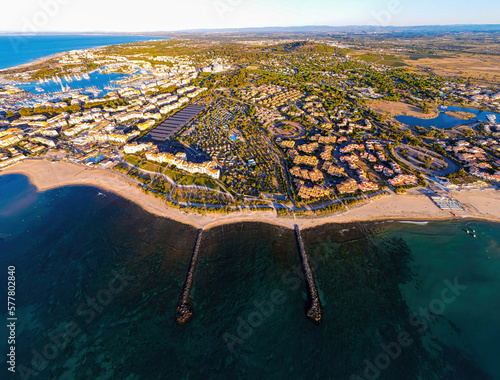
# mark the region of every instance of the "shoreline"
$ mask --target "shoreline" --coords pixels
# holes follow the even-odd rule
[[[69,52],[58,52],[47,55],[35,58],[31,61],[17,65],[4,68],[0,69],[0,74],[5,74],[4,71],[9,70],[29,69],[32,65],[33,66],[44,63],[54,58],[60,57],[68,53]]]
[[[36,188],[40,192],[66,186],[84,185],[110,191],[136,204],[152,214],[205,230],[222,225],[246,222],[264,223],[292,229],[296,224],[302,229],[317,227],[325,224],[379,221],[429,221],[475,219],[500,223],[500,190],[474,190],[454,192],[451,195],[467,208],[467,212],[459,212],[455,218],[449,211],[440,210],[426,195],[392,195],[358,204],[347,211],[322,217],[312,218],[280,218],[274,212],[248,211],[226,214],[212,214],[204,215],[189,213],[167,206],[163,200],[147,194],[131,179],[120,173],[103,169],[91,169],[77,164],[65,162],[52,162],[41,160],[27,160],[0,171],[0,176],[11,174],[25,175]]]
[[[4,68],[0,68],[0,75],[3,74],[5,75],[4,71],[8,70],[12,70],[27,69],[31,67],[45,62],[58,57],[63,56],[70,51],[75,50],[89,50],[98,49],[109,46],[126,44],[142,42],[147,42],[155,40],[172,39],[172,37],[151,36],[152,38],[147,40],[131,42],[117,43],[101,45],[97,45],[92,47],[86,48],[78,48],[65,51],[51,53],[47,55],[42,56],[33,58],[31,61],[12,66],[9,66]],[[103,34],[75,34],[75,36],[122,36],[122,34],[115,35],[111,34],[101,33]],[[12,37],[20,36],[23,37],[28,37],[33,35],[13,34]],[[126,36],[151,37],[146,35],[138,35],[133,34],[129,35],[123,35]],[[0,35],[0,36],[5,36],[9,37],[11,35]],[[45,34],[39,34],[43,36]]]

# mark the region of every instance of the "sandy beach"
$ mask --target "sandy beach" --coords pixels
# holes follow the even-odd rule
[[[14,70],[21,70],[19,69],[27,70],[32,68],[32,66],[36,66],[40,64],[42,64],[52,59],[61,57],[67,54],[67,52],[59,52],[61,53],[57,53],[51,54],[47,56],[37,58],[32,61],[22,64],[17,65],[10,67],[0,69],[0,74],[5,73],[5,71]]]
[[[74,185],[83,185],[92,186],[111,191],[134,202],[149,212],[198,228],[207,229],[219,225],[240,222],[259,222],[272,224],[290,228],[297,224],[303,229],[330,223],[341,223],[378,220],[401,220],[416,221],[439,220],[463,218],[485,219],[500,222],[500,191],[492,190],[481,190],[459,191],[452,192],[451,196],[460,201],[466,210],[458,213],[456,217],[449,212],[439,209],[427,196],[419,194],[405,195],[392,195],[366,202],[355,206],[344,212],[320,218],[308,219],[278,218],[274,212],[244,212],[228,214],[217,214],[203,215],[187,213],[166,206],[165,202],[143,192],[134,181],[122,174],[108,170],[87,168],[81,165],[63,162],[57,162],[53,163],[41,160],[27,160],[19,164],[0,171],[0,175],[13,174],[25,174],[40,192],[63,186]]]

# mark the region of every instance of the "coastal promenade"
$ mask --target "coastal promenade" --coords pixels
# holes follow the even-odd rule
[[[167,206],[164,201],[144,192],[140,187],[138,182],[120,173],[102,169],[90,169],[81,165],[65,162],[52,162],[41,160],[25,160],[25,161],[0,171],[0,175],[13,174],[25,174],[40,192],[63,186],[76,185],[91,186],[111,191],[134,202],[147,211],[198,228],[208,229],[220,225],[241,222],[261,222],[293,229],[296,224],[302,229],[333,223],[385,220],[443,220],[467,218],[483,219],[500,222],[500,190],[487,190],[453,191],[448,194],[466,206],[466,212],[459,214],[455,218],[451,213],[439,209],[428,196],[423,194],[401,195],[394,194],[349,207],[349,211],[311,219],[278,217],[274,211],[258,212],[246,211],[227,214],[215,214],[203,215],[184,212]]]

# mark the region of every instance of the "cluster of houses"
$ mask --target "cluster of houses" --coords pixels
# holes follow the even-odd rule
[[[284,120],[287,118],[279,112],[275,110],[270,109],[259,106],[255,106],[255,116],[262,124],[266,124]]]
[[[174,89],[175,93],[168,92],[157,95],[151,95],[148,89],[123,88],[107,93],[103,98],[91,99],[87,95],[73,94],[71,100],[51,102],[42,101],[32,106],[33,110],[49,109],[53,110],[62,109],[59,113],[52,117],[48,117],[40,112],[32,115],[20,117],[12,121],[2,118],[0,128],[0,149],[5,149],[23,143],[23,154],[36,154],[43,153],[48,148],[55,148],[60,142],[71,150],[71,147],[87,150],[91,145],[103,146],[107,144],[122,145],[128,144],[145,132],[151,129],[168,113],[185,105],[193,98],[203,93],[206,89],[188,85]],[[22,159],[21,155],[14,155],[6,149],[3,154],[1,150],[2,156],[2,167],[8,166]],[[155,83],[155,88],[170,87],[185,80],[163,80],[159,83]],[[77,105],[81,107],[81,111],[72,113],[70,105]]]
[[[351,194],[358,191],[365,192],[376,191],[380,189],[380,185],[371,181],[365,167],[370,167],[376,172],[383,174],[388,184],[395,186],[417,185],[420,181],[416,176],[404,174],[400,166],[386,157],[383,147],[380,142],[373,140],[368,140],[361,143],[349,143],[347,137],[341,136],[316,134],[308,138],[309,142],[300,144],[295,140],[289,140],[277,139],[277,144],[286,151],[288,156],[292,159],[294,166],[290,170],[290,174],[294,179],[298,196],[304,199],[320,198],[328,194],[328,181],[323,185],[317,184],[326,179],[325,174],[331,177],[338,178],[335,187],[339,194]],[[312,183],[313,187],[306,185],[306,182]],[[318,188],[322,188],[327,192],[320,192]],[[367,163],[361,165],[361,158]],[[313,169],[305,169],[300,166],[306,166]],[[334,151],[339,152],[333,158]],[[310,191],[314,187],[318,191]],[[299,151],[306,154],[299,155]],[[324,145],[321,151],[320,145]],[[333,148],[336,143],[337,149]]]
[[[487,139],[474,141],[459,141],[454,144],[442,142],[440,144],[445,150],[451,154],[465,166],[469,169],[470,174],[487,181],[492,182],[500,182],[500,171],[493,169],[500,167],[500,160],[494,158],[494,154],[500,152],[500,145],[498,140],[491,138]]]
[[[6,149],[6,152],[2,153],[0,153],[0,168],[6,167],[17,163],[22,161],[27,157],[17,149],[12,147]]]
[[[285,104],[296,102],[305,96],[300,91],[292,89],[292,90],[279,86],[268,84],[257,86],[258,87],[249,87],[240,91],[240,95],[244,100],[264,106],[273,110],[277,109]]]
[[[399,174],[393,178],[388,181],[392,186],[396,186],[412,185],[416,186],[419,182],[418,178],[414,175],[403,174]]]

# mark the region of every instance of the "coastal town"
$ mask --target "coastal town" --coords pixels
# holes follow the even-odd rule
[[[244,210],[273,211],[283,217],[324,215],[344,210],[351,205],[389,195],[425,190],[435,197],[446,197],[447,191],[465,189],[496,189],[500,182],[500,126],[495,117],[500,111],[500,90],[493,85],[472,80],[462,81],[431,74],[419,74],[407,68],[392,49],[361,55],[355,47],[329,40],[204,41],[172,39],[71,51],[21,69],[0,70],[0,170],[29,161],[66,162],[90,169],[118,172],[136,182],[143,191],[164,201],[168,206],[201,213],[227,213]],[[439,116],[444,125],[424,126]],[[377,54],[386,58],[381,61],[372,59]]]

